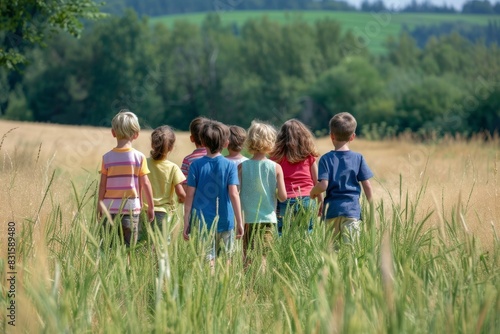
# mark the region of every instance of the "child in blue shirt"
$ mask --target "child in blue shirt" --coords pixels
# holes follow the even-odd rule
[[[318,182],[310,192],[311,198],[317,198],[322,192],[326,191],[323,206],[323,216],[327,226],[333,228],[333,237],[335,238],[342,233],[343,241],[346,242],[359,236],[361,214],[360,197],[362,187],[368,201],[372,202],[372,188],[369,180],[373,174],[362,155],[349,149],[349,143],[354,140],[357,123],[354,117],[350,113],[345,112],[334,115],[329,123],[331,139],[335,149],[327,153],[320,158],[318,169]]]
[[[203,126],[200,136],[201,143],[207,150],[207,155],[192,162],[188,172],[186,196],[184,207],[184,227],[183,236],[185,240],[189,240],[190,228],[197,225],[201,231],[214,232],[214,238],[210,241],[211,247],[208,253],[208,257],[212,265],[219,250],[219,245],[222,241],[226,252],[230,254],[233,248],[234,238],[235,218],[236,220],[236,238],[240,239],[244,233],[241,215],[240,201],[238,191],[239,180],[236,165],[222,156],[221,151],[228,144],[229,132],[228,127],[218,121],[207,120]]]

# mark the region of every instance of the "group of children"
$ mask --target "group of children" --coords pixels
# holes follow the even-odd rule
[[[358,233],[361,213],[359,201],[362,187],[368,201],[372,201],[372,192],[369,180],[373,175],[362,155],[349,150],[349,144],[355,137],[356,121],[350,113],[339,113],[330,120],[330,136],[335,149],[319,158],[312,132],[296,118],[285,122],[278,132],[268,123],[253,121],[248,131],[238,126],[228,126],[220,122],[202,117],[195,118],[190,124],[190,138],[196,147],[192,153],[184,158],[181,168],[168,160],[168,154],[172,151],[175,141],[175,134],[169,126],[160,126],[151,133],[151,155],[148,159],[140,152],[132,148],[132,141],[138,137],[140,129],[137,117],[129,110],[122,110],[112,119],[112,134],[117,140],[117,146],[103,156],[100,181],[98,215],[102,216],[106,212],[121,222],[124,243],[129,246],[136,242],[140,214],[145,201],[148,222],[156,222],[161,229],[166,219],[176,210],[177,202],[184,203],[184,219],[183,238],[188,241],[193,231],[199,231],[201,240],[207,241],[207,256],[212,264],[221,248],[231,254],[235,239],[243,239],[243,252],[245,263],[249,263],[248,252],[260,245],[268,248],[276,234],[287,233],[282,220],[286,212],[292,217],[302,210],[320,211],[333,236],[341,235],[345,230],[347,238]],[[313,230],[314,218],[308,222],[308,231]],[[241,154],[244,147],[252,157],[248,158]],[[224,148],[228,150],[228,156],[221,155]]]

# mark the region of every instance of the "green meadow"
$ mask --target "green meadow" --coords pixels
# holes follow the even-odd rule
[[[447,22],[459,22],[465,25],[486,25],[491,20],[498,21],[500,16],[480,15],[446,14],[429,14],[388,12],[384,13],[343,12],[329,11],[220,11],[214,13],[219,16],[223,25],[232,25],[241,26],[248,20],[266,17],[271,20],[285,24],[294,20],[301,20],[310,24],[323,19],[332,19],[338,21],[342,26],[345,31],[351,30],[358,35],[362,33],[368,34],[369,40],[369,49],[376,54],[382,54],[385,50],[384,44],[389,36],[396,36],[401,32],[403,25],[407,25],[410,29],[418,25],[435,25]],[[181,20],[195,24],[200,25],[206,17],[207,13],[197,13],[193,14],[185,14],[154,17],[150,19],[153,24],[162,23],[168,26],[174,25],[176,21]]]

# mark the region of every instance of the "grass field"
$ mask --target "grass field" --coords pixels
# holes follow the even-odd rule
[[[428,14],[406,13],[390,12],[383,14],[376,14],[356,12],[314,11],[221,11],[217,13],[220,17],[224,25],[236,25],[240,26],[246,21],[252,19],[257,19],[266,16],[270,19],[284,24],[293,20],[299,19],[312,24],[320,19],[329,18],[336,20],[340,23],[345,31],[349,30],[353,30],[356,34],[367,33],[370,39],[369,48],[374,54],[380,54],[385,52],[384,44],[389,36],[398,36],[404,24],[411,28],[417,25],[431,25],[449,22],[460,22],[464,24],[471,24],[486,25],[489,20],[500,20],[500,16],[478,15],[448,14]],[[194,14],[186,14],[155,17],[150,19],[153,24],[157,23],[161,23],[171,26],[178,20],[183,20],[199,25],[204,19],[207,13],[196,13]]]
[[[3,187],[0,197],[2,222],[0,226],[0,310],[0,332],[12,333],[65,332],[99,333],[172,332],[231,333],[268,332],[437,333],[498,333],[500,329],[500,243],[498,232],[500,221],[499,138],[490,141],[449,139],[427,144],[415,143],[405,139],[377,142],[354,140],[352,149],[361,152],[374,172],[375,206],[369,209],[363,201],[365,224],[360,242],[352,246],[343,245],[338,253],[328,253],[325,225],[319,225],[310,236],[287,216],[290,231],[276,242],[268,258],[268,270],[262,271],[258,256],[247,271],[243,270],[239,247],[229,267],[221,260],[213,274],[199,254],[198,243],[183,241],[179,234],[179,221],[175,217],[170,223],[171,241],[157,231],[149,231],[151,241],[128,251],[122,247],[102,247],[94,211],[100,156],[115,145],[109,129],[0,121],[0,182]],[[186,133],[177,133],[177,145],[170,159],[177,163],[193,149]],[[15,285],[6,280],[12,277],[7,256],[8,234],[12,226],[15,222]],[[150,130],[144,130],[133,146],[147,154]],[[318,138],[317,144],[321,154],[331,149],[328,138]],[[9,309],[14,299],[16,327],[9,325]],[[7,297],[13,286],[15,299]]]

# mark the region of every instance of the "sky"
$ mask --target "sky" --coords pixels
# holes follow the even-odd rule
[[[429,0],[429,2],[438,5],[442,5],[444,4],[451,5],[457,9],[461,9],[463,5],[467,0]],[[393,4],[395,8],[403,7],[412,1],[410,0],[383,0],[387,7],[391,8]],[[354,5],[359,8],[363,0],[345,0],[349,3]],[[424,2],[424,0],[417,0],[418,4]],[[369,0],[370,2],[374,2],[376,0]],[[495,3],[495,1],[490,0],[490,2]]]

